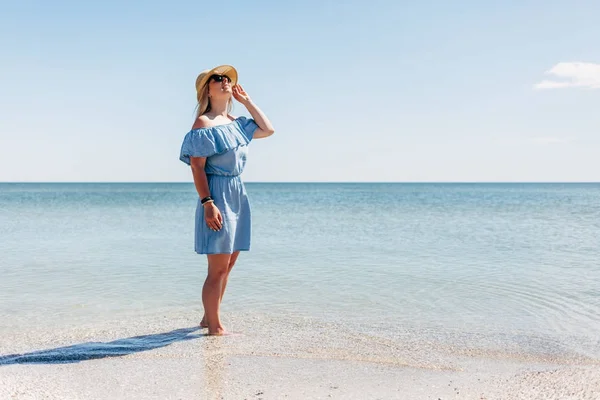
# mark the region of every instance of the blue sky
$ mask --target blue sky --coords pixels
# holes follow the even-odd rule
[[[255,181],[600,181],[600,46],[599,1],[455,1],[283,2],[101,1],[20,1],[0,6],[0,108],[0,181],[66,182],[71,181],[191,181],[190,168],[178,160],[181,140],[192,124],[195,101],[194,80],[201,70],[221,64],[235,65],[246,90],[271,119],[277,131],[273,137],[252,142],[244,180]],[[249,115],[238,103],[233,114]]]

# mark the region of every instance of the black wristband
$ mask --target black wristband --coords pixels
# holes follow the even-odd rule
[[[203,205],[207,202],[213,200],[212,197],[208,196],[202,199],[201,200],[201,204]]]

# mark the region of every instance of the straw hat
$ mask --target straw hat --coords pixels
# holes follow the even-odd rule
[[[214,74],[223,75],[227,75],[231,80],[231,86],[237,85],[238,75],[236,70],[233,66],[229,65],[221,65],[211,69],[205,70],[201,72],[198,76],[196,80],[196,90],[198,94],[199,94],[209,78]]]

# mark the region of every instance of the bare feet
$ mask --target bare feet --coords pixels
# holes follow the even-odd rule
[[[215,336],[223,336],[230,335],[230,333],[226,331],[223,327],[218,327],[216,330],[212,331],[209,329],[208,335]]]
[[[203,317],[200,323],[200,328],[208,328],[208,322],[207,324],[206,319],[207,318]]]
[[[206,318],[204,315],[200,323],[200,328],[209,328],[209,329],[208,335],[213,335],[220,336],[229,335],[230,333],[226,331],[224,327],[219,324],[219,325],[215,330],[211,330],[208,323],[207,324]]]

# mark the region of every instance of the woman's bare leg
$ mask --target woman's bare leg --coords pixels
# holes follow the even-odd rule
[[[224,278],[220,300],[221,302],[222,300],[224,295],[228,280],[229,275],[238,257],[240,252],[238,251],[232,254],[229,261],[227,273]]]
[[[205,314],[205,321],[208,326],[209,331],[209,335],[221,335],[227,333],[221,323],[219,313],[220,301],[223,292],[224,282],[228,273],[231,254],[215,254],[213,255],[208,255],[208,273],[202,291],[202,298]]]
[[[232,254],[231,254],[228,265],[227,272],[223,280],[219,302],[219,305],[222,300],[224,295],[228,280],[229,275],[238,257],[240,252],[238,251],[237,251]],[[208,327],[208,325],[206,321],[206,314],[205,314],[202,319],[200,325],[203,329]]]

